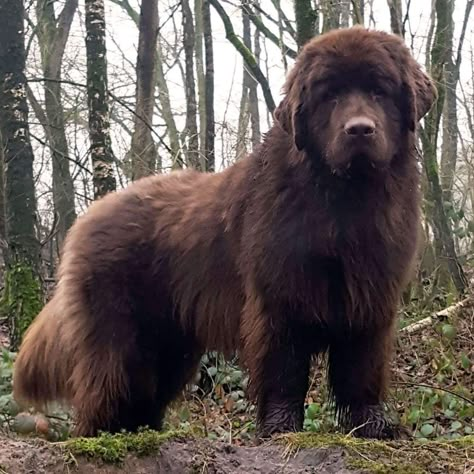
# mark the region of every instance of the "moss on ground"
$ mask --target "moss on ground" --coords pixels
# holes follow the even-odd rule
[[[133,454],[140,457],[156,454],[163,443],[171,440],[182,439],[191,435],[186,431],[174,431],[160,432],[149,430],[144,430],[137,433],[118,433],[114,434],[106,433],[102,433],[97,437],[85,438],[74,438],[63,443],[66,453],[66,457],[84,456],[91,459],[113,464],[119,464],[123,462],[127,454]]]
[[[433,472],[459,473],[470,472],[474,467],[474,436],[468,436],[452,440],[420,441],[408,441],[386,442],[360,439],[348,436],[326,435],[319,435],[308,433],[297,433],[280,436],[278,440],[286,445],[286,454],[289,456],[301,449],[336,447],[344,449],[347,456],[347,467],[357,469],[361,469],[365,472],[373,474],[428,474]]]

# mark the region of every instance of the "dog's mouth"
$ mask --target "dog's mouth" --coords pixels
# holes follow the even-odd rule
[[[346,162],[332,166],[332,173],[340,177],[348,178],[368,176],[374,175],[384,171],[388,165],[385,160],[381,160],[366,152],[356,152],[348,158]]]

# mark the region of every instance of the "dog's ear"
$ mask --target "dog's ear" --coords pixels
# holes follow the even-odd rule
[[[287,132],[288,134],[292,134],[291,117],[291,113],[288,98],[289,97],[285,96],[275,110],[274,109],[273,116],[274,120],[279,124],[281,128]]]
[[[299,151],[303,150],[307,146],[308,140],[307,117],[305,111],[304,103],[300,102],[295,109],[293,115],[293,119],[294,141],[296,146]]]
[[[415,95],[416,115],[417,121],[424,117],[430,110],[438,97],[438,93],[433,81],[426,73],[422,71],[418,63],[410,56],[409,66],[407,72],[410,77],[411,77]]]
[[[412,80],[405,78],[402,83],[400,94],[400,109],[403,120],[404,128],[412,132],[415,132],[418,120],[417,115],[417,109],[415,91],[415,87]]]
[[[411,87],[414,98],[415,120],[417,122],[423,118],[430,110],[437,99],[437,90],[431,78],[423,71],[418,63],[413,57],[410,51],[401,38],[383,32],[381,44],[387,51],[394,62],[402,68],[404,77],[403,82],[403,87],[408,93]]]
[[[285,85],[285,96],[281,102],[275,110],[273,115],[275,120],[292,138],[298,150],[304,149],[307,143],[307,119],[303,99],[306,86],[299,84],[298,78],[299,74],[298,69],[295,68],[290,74]]]

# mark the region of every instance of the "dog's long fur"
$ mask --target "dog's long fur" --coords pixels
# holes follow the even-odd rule
[[[63,251],[55,294],[26,333],[15,365],[14,394],[19,401],[41,407],[56,399],[75,408],[78,435],[93,435],[99,430],[135,429],[142,424],[160,428],[165,409],[192,376],[204,350],[217,350],[229,354],[238,349],[251,376],[250,393],[258,403],[258,424],[261,435],[301,428],[310,359],[316,353],[329,351],[329,380],[341,422],[348,428],[369,421],[358,433],[363,436],[392,437],[397,435],[380,411],[387,386],[393,327],[398,300],[415,255],[419,213],[419,179],[415,151],[415,125],[430,108],[436,91],[398,37],[357,27],[328,33],[309,42],[299,55],[285,85],[285,96],[275,113],[275,123],[254,153],[220,173],[209,174],[187,171],[145,178],[94,203],[70,230]],[[341,131],[341,126],[358,113],[372,117],[377,133],[357,143]]]

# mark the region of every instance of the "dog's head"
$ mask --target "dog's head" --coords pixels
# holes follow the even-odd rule
[[[350,170],[374,170],[386,168],[399,153],[410,135],[415,131],[417,122],[428,112],[436,98],[436,90],[431,80],[420,68],[401,39],[395,35],[355,27],[347,29],[336,30],[316,38],[308,43],[300,53],[285,85],[285,97],[275,111],[275,119],[290,136],[298,149],[322,158],[335,174],[343,174]]]

